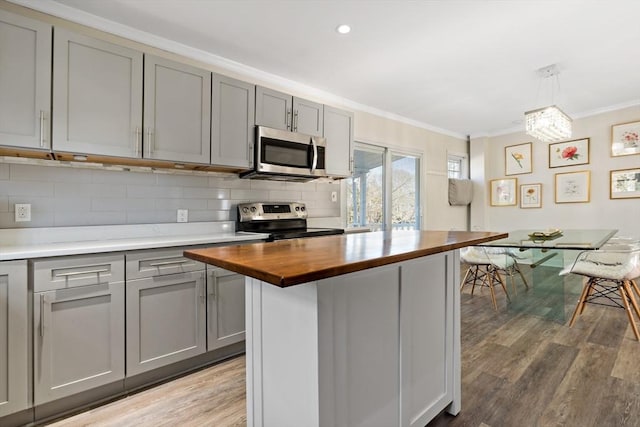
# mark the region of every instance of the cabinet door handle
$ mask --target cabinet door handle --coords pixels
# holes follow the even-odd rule
[[[136,126],[135,131],[135,157],[139,157],[140,155],[140,145],[141,131],[140,127]]]
[[[211,296],[214,300],[216,297],[216,293],[215,291],[217,280],[215,273],[215,271],[209,271],[208,274],[208,279],[207,283],[208,295]]]
[[[292,126],[291,125],[291,109],[287,109],[285,121],[285,125],[287,130],[291,130]]]
[[[167,261],[152,263],[148,265],[152,267],[157,267],[171,265],[180,265],[189,263],[189,261],[187,260],[181,260],[177,261]]]
[[[293,131],[297,131],[298,129],[298,110],[296,110],[294,111],[293,120]]]
[[[45,327],[44,322],[45,298],[45,294],[40,294],[40,316],[39,333],[41,338],[44,337]]]
[[[41,110],[40,113],[40,146],[41,148],[45,148],[45,120],[45,111]]]
[[[147,128],[147,140],[148,152],[148,156],[151,157],[152,155],[153,150],[152,143],[153,136],[151,128],[149,128],[151,127]]]
[[[58,277],[66,277],[79,275],[84,274],[95,274],[99,275],[101,273],[109,272],[109,269],[100,269],[98,270],[80,271],[76,271],[65,273],[56,273],[55,276]]]

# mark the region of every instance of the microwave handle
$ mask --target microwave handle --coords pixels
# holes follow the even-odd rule
[[[314,172],[317,166],[318,154],[317,146],[316,143],[315,138],[311,137],[311,142],[313,150],[313,158],[312,163],[311,172]]]

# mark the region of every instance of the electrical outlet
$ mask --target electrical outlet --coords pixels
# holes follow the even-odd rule
[[[180,223],[184,223],[188,222],[188,210],[186,209],[178,209],[177,212],[177,222]]]
[[[15,222],[27,222],[31,221],[31,205],[29,204],[15,204]]]
[[[332,191],[331,194],[331,201],[333,202],[337,202],[337,193],[336,191]]]

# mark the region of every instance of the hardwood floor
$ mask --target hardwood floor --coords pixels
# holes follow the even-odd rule
[[[165,427],[233,427],[246,426],[245,387],[245,357],[241,356],[220,363],[213,366],[93,409],[47,425],[59,427],[77,427],[84,426],[107,427],[140,427],[144,426]]]
[[[640,426],[640,370],[637,365],[640,345],[635,339],[623,310],[589,305],[571,330],[567,324],[581,287],[577,278],[567,285],[564,300],[566,321],[559,320],[557,313],[543,306],[549,298],[544,292],[526,292],[521,284],[517,295],[509,305],[502,292],[498,292],[498,312],[493,310],[488,290],[478,291],[472,297],[468,288],[462,293],[462,412],[456,417],[441,413],[428,427],[453,426],[478,426],[487,427],[510,426]],[[51,424],[56,427],[79,426],[242,426],[246,424],[245,410],[244,357],[238,357],[176,380]],[[543,287],[537,282],[538,291]]]

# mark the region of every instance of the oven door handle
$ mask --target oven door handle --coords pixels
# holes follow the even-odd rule
[[[318,152],[316,143],[315,138],[311,137],[311,142],[313,150],[313,157],[311,169],[311,172],[315,172],[315,170],[317,166],[318,156]]]

